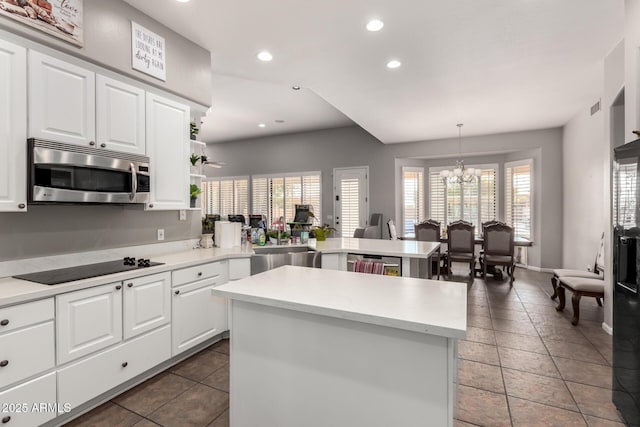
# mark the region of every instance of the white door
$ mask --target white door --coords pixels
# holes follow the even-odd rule
[[[205,280],[173,289],[172,316],[172,357],[228,329],[227,316],[227,299],[211,295],[212,289],[221,284],[226,280],[218,278]]]
[[[29,137],[39,138],[79,145],[95,146],[95,73],[64,61],[30,50],[28,54],[29,68],[28,72],[29,94]]]
[[[171,321],[171,272],[163,273],[142,277],[123,282],[124,295],[123,296],[124,318],[124,339],[128,339],[168,323]]]
[[[352,237],[356,228],[367,225],[369,213],[368,191],[368,167],[356,167],[354,168],[338,168],[334,169],[334,206],[335,226],[337,235],[343,237]]]
[[[96,140],[99,147],[107,149],[141,155],[145,155],[145,91],[141,89],[101,75],[96,75]]]
[[[26,52],[25,48],[0,40],[0,74],[3,78],[3,84],[0,84],[0,212],[21,211],[26,211],[27,187],[26,179],[27,175],[27,150],[26,146],[27,124]]]
[[[151,200],[146,209],[159,210],[180,210],[189,208],[189,159],[190,141],[189,137],[190,111],[189,107],[151,93],[147,93],[146,123],[147,151],[151,164]]]
[[[120,282],[111,284],[63,294],[56,297],[57,364],[61,365],[77,358],[91,353],[121,341],[122,337],[122,284]]]

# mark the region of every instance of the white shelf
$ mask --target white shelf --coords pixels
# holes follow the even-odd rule
[[[202,142],[203,141],[194,140],[190,140],[191,143],[199,145],[206,146],[206,143]]]
[[[206,178],[206,175],[200,174],[195,174],[191,173],[190,176],[190,177],[195,178]]]

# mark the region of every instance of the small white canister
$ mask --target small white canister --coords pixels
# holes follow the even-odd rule
[[[200,239],[200,243],[199,243],[201,248],[213,248],[213,234],[203,234]]]

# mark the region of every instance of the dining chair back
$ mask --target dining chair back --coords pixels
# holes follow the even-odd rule
[[[460,220],[449,224],[447,228],[447,242],[448,248],[447,252],[448,268],[448,274],[450,279],[452,274],[452,266],[453,262],[461,262],[468,263],[470,268],[470,281],[473,282],[475,263],[475,226],[468,222]]]
[[[387,222],[389,234],[391,240],[398,240],[398,237],[396,227],[394,221],[391,219],[390,218],[388,222]]]
[[[413,226],[416,236],[416,240],[419,240],[423,242],[440,242],[440,222],[428,219]]]
[[[481,257],[481,261],[483,277],[486,281],[487,273],[488,266],[505,266],[510,279],[510,285],[513,285],[515,267],[514,248],[514,229],[503,223],[495,223],[487,225],[484,229],[483,244],[483,253]]]

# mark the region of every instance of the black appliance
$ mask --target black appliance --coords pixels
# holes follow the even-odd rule
[[[288,222],[289,228],[290,226],[292,236],[300,236],[301,231],[309,231],[312,224],[308,219],[313,217],[312,210],[313,212],[313,207],[308,204],[295,204],[295,214],[293,222]]]
[[[148,259],[141,258],[137,260],[132,257],[125,257],[123,260],[104,262],[75,267],[51,270],[27,274],[13,276],[13,278],[21,279],[46,285],[54,285],[84,279],[133,270],[146,268],[164,264],[157,262],[153,262]]]
[[[640,203],[640,140],[636,140],[615,149],[613,206],[614,210],[614,224],[613,237],[614,241],[613,266],[613,382],[612,399],[628,426],[640,426],[640,300],[638,294],[640,283],[640,214],[638,203]]]
[[[76,203],[125,204],[146,203],[150,202],[150,169],[148,157],[112,151],[104,149],[86,147],[35,139],[28,139],[29,163],[29,180],[28,202],[33,203]]]
[[[255,229],[261,228],[266,230],[267,229],[266,220],[265,216],[260,214],[250,214],[249,217],[249,224],[251,228],[257,228]]]
[[[238,214],[236,215],[228,215],[228,221],[231,222],[238,222],[242,224],[243,225],[247,224],[246,223],[244,215]]]

